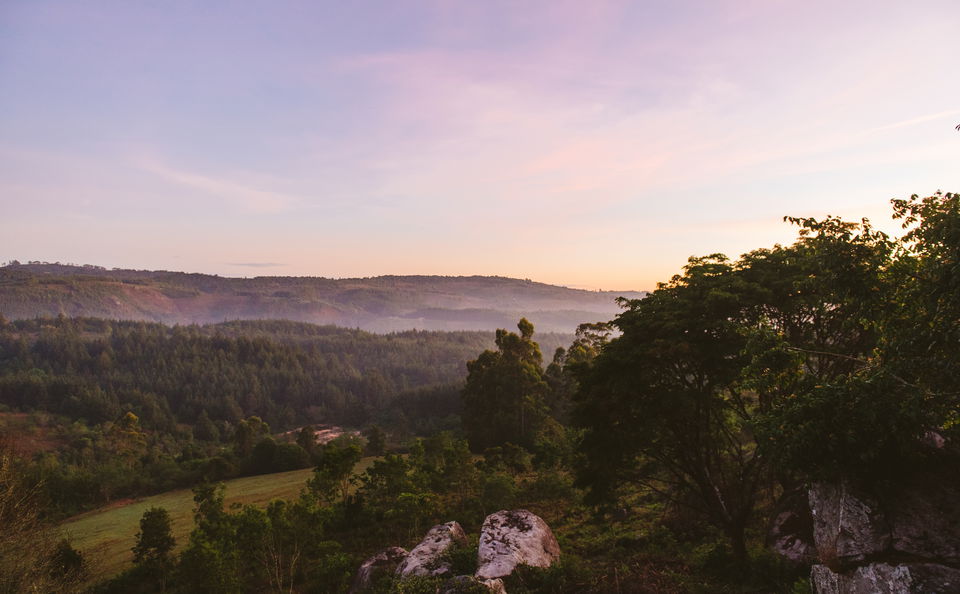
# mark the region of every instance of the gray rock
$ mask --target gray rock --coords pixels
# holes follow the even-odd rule
[[[903,470],[896,483],[872,487],[869,493],[844,481],[832,484],[820,483],[813,485],[808,494],[813,517],[814,539],[821,563],[811,569],[811,581],[815,591],[821,594],[922,594],[960,593],[960,467],[953,453],[938,451],[946,449],[945,441],[935,434],[929,436],[931,453],[919,468]]]
[[[817,564],[811,567],[810,580],[812,589],[815,594],[839,594],[840,590],[840,575],[833,572],[824,565]]]
[[[500,578],[511,574],[518,565],[526,565],[543,568],[548,567],[560,558],[560,548],[550,528],[541,518],[526,510],[502,510],[487,516],[482,527],[478,551],[478,568],[475,575],[482,580]]]
[[[892,533],[892,548],[897,552],[937,562],[960,566],[960,485],[944,476],[937,476],[911,482],[909,488],[901,488],[891,495],[888,506]]]
[[[813,519],[813,536],[820,560],[833,570],[838,571],[851,567],[871,556],[883,552],[891,544],[891,536],[887,521],[877,501],[868,495],[856,490],[845,480],[838,483],[815,483],[809,490],[809,504]]]
[[[778,503],[775,515],[768,531],[767,544],[773,551],[789,561],[797,565],[809,565],[817,560],[817,552],[813,542],[813,521],[805,490],[796,490],[782,497]]]
[[[408,553],[405,549],[398,547],[389,547],[368,558],[360,567],[358,570],[350,590],[351,593],[361,592],[367,589],[371,586],[378,576],[386,573],[393,574],[398,566],[406,557]]]
[[[404,560],[397,568],[396,573],[400,578],[414,576],[432,577],[448,575],[451,570],[451,564],[443,559],[444,554],[455,546],[467,546],[467,538],[461,526],[454,521],[432,527],[421,542],[407,554]]]
[[[504,584],[502,580],[498,578],[494,579],[489,579],[481,580],[481,583],[487,587],[493,594],[507,594]]]
[[[927,430],[921,438],[921,444],[931,449],[942,450],[946,445],[946,439],[939,433],[932,430]]]
[[[960,570],[937,564],[915,563],[892,565],[884,563],[873,563],[842,573],[836,573],[823,565],[814,565],[811,571],[811,581],[814,591],[818,594],[944,594],[960,592]]]

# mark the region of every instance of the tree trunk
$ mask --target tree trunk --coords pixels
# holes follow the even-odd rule
[[[742,576],[746,569],[748,558],[746,545],[745,530],[744,522],[735,521],[728,525],[725,531],[730,544],[734,562],[738,573]]]

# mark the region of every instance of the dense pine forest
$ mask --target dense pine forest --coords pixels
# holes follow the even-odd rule
[[[845,570],[827,558],[785,559],[771,549],[770,526],[786,504],[817,484],[851,480],[864,489],[910,481],[924,471],[947,485],[960,485],[960,194],[893,200],[894,216],[905,225],[903,237],[891,238],[863,220],[789,218],[799,231],[795,244],[753,250],[733,260],[719,253],[691,258],[683,270],[644,298],[621,300],[622,312],[610,321],[582,324],[574,336],[539,335],[530,320],[491,334],[407,332],[387,335],[285,322],[243,322],[188,327],[67,317],[0,321],[0,401],[6,439],[0,461],[0,518],[12,528],[0,543],[3,591],[92,589],[97,592],[346,592],[361,561],[387,545],[414,546],[432,524],[456,520],[474,534],[486,515],[499,509],[528,508],[550,523],[564,552],[560,562],[546,569],[523,568],[505,579],[507,592],[810,592],[810,564]],[[195,526],[187,538],[174,542],[166,509],[151,509],[141,517],[130,569],[117,576],[95,576],[85,555],[57,537],[54,523],[67,515],[125,497],[137,497],[179,487],[193,488]],[[227,509],[218,480],[309,467],[314,469],[298,498]],[[371,587],[378,592],[439,592],[446,578],[398,580],[386,575]],[[311,424],[340,424],[360,431],[318,444]],[[476,569],[475,547],[449,554],[454,576]],[[14,548],[25,537],[41,544],[28,554]]]
[[[253,418],[276,431],[287,431],[309,424],[381,425],[400,437],[456,427],[466,360],[493,342],[491,334],[479,332],[408,332],[381,336],[355,330],[278,321],[225,323],[211,326],[169,327],[157,324],[62,317],[1,323],[0,334],[0,402],[7,412],[31,414],[29,418],[14,414],[3,419],[11,433],[19,424],[22,433],[38,435],[57,447],[43,466],[43,483],[62,512],[73,512],[114,499],[192,484],[206,472],[217,479],[244,473],[286,470],[304,465],[301,457],[250,466],[215,455],[221,442],[230,442],[246,419]],[[558,345],[564,336],[551,336]]]

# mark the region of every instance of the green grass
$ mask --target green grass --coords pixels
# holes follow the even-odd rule
[[[140,499],[120,502],[70,518],[60,525],[64,535],[70,539],[74,547],[82,552],[90,565],[93,580],[99,580],[114,576],[132,565],[132,549],[142,513],[151,507],[163,507],[169,512],[178,550],[186,544],[193,527],[193,495],[191,489],[182,489]],[[226,481],[225,506],[228,510],[233,503],[265,506],[270,500],[296,498],[312,473],[312,468],[236,479]],[[356,470],[363,470],[369,462],[365,460]]]

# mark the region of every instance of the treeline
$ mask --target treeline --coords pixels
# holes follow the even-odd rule
[[[0,323],[0,405],[19,411],[42,410],[93,424],[116,420],[126,409],[136,413],[146,428],[170,431],[179,423],[192,425],[202,412],[224,428],[248,416],[258,416],[278,430],[310,422],[363,424],[381,417],[396,396],[407,391],[459,383],[465,375],[465,361],[493,341],[491,332],[407,332],[380,336],[356,330],[285,322],[234,322],[211,326],[170,327],[149,323],[61,317]]]

